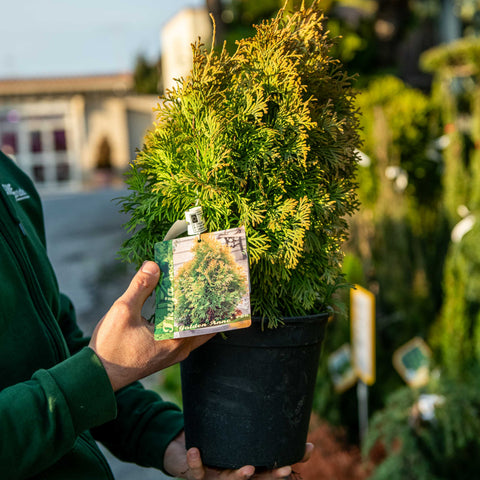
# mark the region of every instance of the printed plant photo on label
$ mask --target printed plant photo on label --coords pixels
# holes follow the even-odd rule
[[[202,334],[249,326],[251,321],[248,261],[245,232],[242,227],[223,231],[203,234],[199,236],[181,238],[157,244],[156,253],[156,260],[162,271],[162,276],[157,293],[155,328],[156,338],[176,338],[184,336]]]

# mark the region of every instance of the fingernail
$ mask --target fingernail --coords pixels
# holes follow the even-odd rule
[[[198,450],[197,449],[193,449],[189,451],[190,458],[195,460],[201,457]]]
[[[291,467],[287,466],[279,469],[278,474],[279,474],[281,479],[287,479],[289,478],[292,471]]]
[[[243,476],[245,480],[247,480],[252,479],[255,473],[255,469],[254,471],[253,467],[249,467],[251,468],[247,468],[247,470],[252,470],[250,471],[246,471]]]
[[[142,264],[141,271],[150,275],[156,275],[158,272],[158,267],[154,262],[146,261]]]

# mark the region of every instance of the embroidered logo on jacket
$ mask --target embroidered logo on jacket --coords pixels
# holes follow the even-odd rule
[[[10,183],[6,184],[2,184],[2,186],[8,196],[13,196],[17,202],[31,198],[30,197],[30,195],[24,190],[20,188],[16,189],[16,190],[12,187]]]

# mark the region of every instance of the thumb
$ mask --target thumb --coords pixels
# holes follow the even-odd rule
[[[203,466],[200,454],[198,448],[190,448],[187,452],[187,464],[190,471],[194,479],[198,479],[200,480],[204,478],[205,474],[204,466]]]
[[[160,274],[160,270],[157,264],[151,261],[146,261],[133,278],[128,288],[120,298],[134,310],[141,311],[143,305],[158,283]]]

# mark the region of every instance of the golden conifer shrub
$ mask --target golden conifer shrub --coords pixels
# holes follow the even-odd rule
[[[132,215],[126,226],[132,234],[120,251],[124,257],[137,263],[153,258],[153,245],[161,240],[174,221],[183,218],[184,212],[198,203],[202,206],[208,231],[216,231],[241,226],[246,228],[251,276],[252,313],[267,319],[272,327],[281,317],[318,313],[330,305],[332,294],[343,284],[341,243],[347,238],[346,217],[357,209],[355,176],[359,139],[352,81],[338,60],[328,56],[332,41],[325,30],[325,19],[317,5],[289,14],[282,9],[275,18],[256,26],[256,36],[238,41],[236,52],[231,56],[224,49],[207,51],[199,44],[193,46],[193,68],[189,77],[179,80],[175,88],[168,91],[156,111],[157,119],[129,172],[127,181],[131,194],[123,199],[123,211]]]

